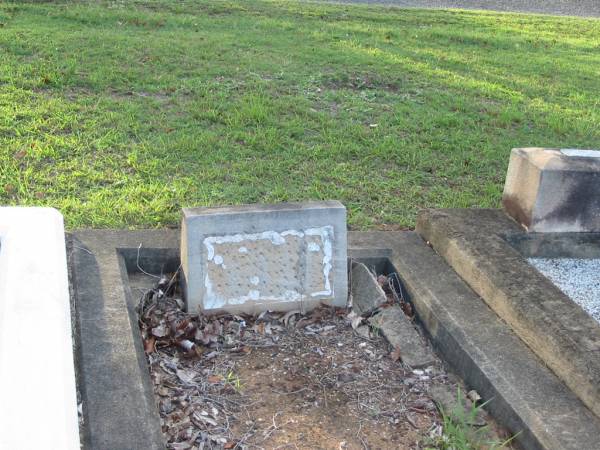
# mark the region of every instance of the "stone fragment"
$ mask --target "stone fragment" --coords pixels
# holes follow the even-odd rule
[[[344,307],[347,301],[347,276],[346,211],[343,205],[336,201],[289,203],[274,205],[249,205],[233,207],[199,208],[187,208],[183,210],[181,258],[187,309],[191,312],[217,312],[221,311],[255,313],[266,310],[288,311],[296,309],[307,310],[321,302]]]
[[[365,325],[358,326],[355,330],[356,333],[363,338],[368,339],[372,338],[371,337],[369,326]]]
[[[361,263],[354,263],[352,267],[351,278],[352,309],[358,314],[362,315],[371,311],[387,302],[386,294],[378,283],[375,277],[367,267]]]
[[[436,362],[434,355],[424,342],[412,323],[399,306],[395,305],[384,309],[369,319],[369,323],[379,329],[394,349],[399,349],[400,357],[404,363],[414,369],[430,366]]]
[[[508,214],[529,231],[536,232],[600,232],[600,151],[593,150],[529,148],[518,148],[512,150],[502,200],[504,207]]]

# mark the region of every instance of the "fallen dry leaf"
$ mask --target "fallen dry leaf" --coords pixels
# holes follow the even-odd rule
[[[390,354],[391,359],[395,362],[396,362],[401,359],[401,352],[400,347],[396,346],[392,352]]]
[[[296,315],[301,313],[300,310],[293,310],[286,313],[281,320],[284,324],[286,326],[288,326],[288,323],[292,317]]]
[[[212,375],[207,378],[207,381],[212,384],[216,384],[221,382],[223,380],[222,376],[218,375]]]
[[[177,377],[183,382],[190,385],[197,374],[194,370],[177,369],[176,372]]]
[[[151,332],[154,336],[159,338],[167,336],[169,333],[169,329],[164,325],[166,324],[161,324],[156,327],[152,328]]]
[[[146,354],[152,353],[155,351],[155,347],[156,339],[154,336],[151,336],[145,340],[144,343],[144,349]]]
[[[473,403],[478,404],[476,403],[482,400],[482,398],[478,393],[476,390],[472,390],[467,393],[467,396]]]

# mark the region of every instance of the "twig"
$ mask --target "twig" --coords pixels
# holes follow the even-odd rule
[[[275,390],[271,390],[274,392],[280,395],[291,395],[295,394],[308,390],[308,388],[302,388],[297,390],[289,392],[282,392]]]
[[[149,276],[156,278],[160,280],[161,278],[160,276],[154,275],[147,272],[143,269],[142,268],[139,263],[140,251],[142,247],[142,243],[140,243],[137,249],[137,253],[136,264],[137,268],[143,273]]]
[[[273,432],[277,431],[280,427],[276,424],[276,420],[275,420],[278,415],[282,414],[282,411],[279,411],[273,415],[272,420],[273,425],[268,428],[263,433],[264,439],[260,442],[263,443],[269,439]],[[292,422],[289,419],[287,422],[280,426],[284,426]]]
[[[94,255],[92,254],[94,253],[89,250],[85,248],[73,245],[73,248],[84,251],[91,255]]]

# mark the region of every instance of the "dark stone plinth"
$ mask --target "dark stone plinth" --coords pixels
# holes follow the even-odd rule
[[[512,149],[502,202],[508,214],[529,231],[540,232],[600,232],[600,151],[567,149],[520,148]]]

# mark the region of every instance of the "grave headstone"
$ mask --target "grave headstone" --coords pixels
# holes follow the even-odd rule
[[[600,151],[594,150],[530,148],[512,149],[502,201],[506,212],[528,230],[534,232],[600,232]]]
[[[307,310],[322,302],[338,306],[345,306],[347,301],[347,240],[345,207],[337,201],[286,203],[274,205],[248,205],[232,207],[198,208],[183,209],[181,257],[185,296],[188,311],[217,312],[221,311],[254,313],[266,310]]]

